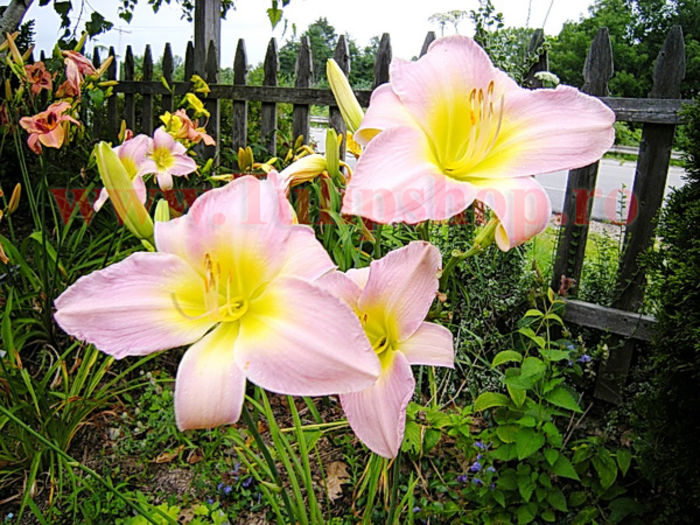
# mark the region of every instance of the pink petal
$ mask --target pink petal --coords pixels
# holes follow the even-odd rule
[[[238,327],[237,323],[226,323],[219,326],[188,349],[179,365],[175,386],[175,412],[178,429],[182,430],[213,427],[236,422],[239,418],[245,393],[245,376],[235,363],[234,350]]]
[[[248,312],[241,318],[236,350],[236,363],[251,381],[266,389],[279,393],[295,395],[324,395],[361,390],[372,384],[379,374],[379,361],[371,348],[358,319],[350,308],[328,292],[305,281],[283,278],[269,284],[262,296],[251,302]]]
[[[156,176],[158,184],[161,190],[166,191],[172,189],[173,185],[173,180],[171,172],[164,172],[156,172]]]
[[[333,271],[325,274],[316,280],[315,284],[331,293],[352,308],[356,309],[361,290],[354,281],[345,274],[338,271]]]
[[[170,172],[174,175],[187,175],[195,171],[197,168],[196,162],[190,157],[184,154],[175,155],[175,161],[174,165],[170,168]]]
[[[152,146],[153,150],[163,147],[168,149],[173,154],[178,154],[183,153],[187,150],[183,146],[174,140],[172,136],[161,127],[159,127],[154,131]]]
[[[451,217],[467,208],[474,198],[475,189],[468,183],[446,177],[433,162],[429,144],[423,130],[404,126],[383,131],[368,144],[347,187],[342,206],[342,213],[359,215],[380,223],[403,222],[414,224],[428,219],[443,220]]]
[[[361,290],[365,288],[370,272],[370,266],[357,269],[356,268],[350,269],[345,272],[346,276],[350,278],[359,288]]]
[[[365,145],[379,132],[389,128],[407,125],[415,127],[416,123],[393,91],[390,84],[382,84],[375,89],[372,93],[369,106],[361,123],[354,137],[357,142]]]
[[[157,250],[177,254],[196,267],[200,267],[207,257],[217,260],[223,260],[246,276],[246,284],[252,291],[273,278],[282,270],[293,246],[307,246],[308,241],[298,240],[292,245],[287,243],[295,227],[288,223],[289,205],[286,199],[283,207],[278,189],[272,182],[258,180],[250,175],[237,179],[221,188],[210,190],[197,198],[186,215],[167,222],[156,222],[154,231]],[[320,264],[318,260],[308,266],[315,272]],[[318,253],[305,248],[304,253]]]
[[[405,428],[406,408],[414,393],[415,383],[408,361],[401,352],[393,352],[392,356],[375,384],[359,392],[340,395],[340,400],[351,427],[360,440],[372,451],[382,456],[391,458],[396,456],[400,448]]]
[[[284,262],[279,274],[309,280],[314,280],[336,267],[320,242],[316,238],[313,229],[304,225],[284,226],[284,228],[289,230],[289,236],[286,243],[286,250]]]
[[[145,205],[147,198],[147,189],[143,180],[140,175],[136,175],[133,180],[133,187],[138,198],[141,203]]]
[[[384,320],[383,324],[391,337],[396,341],[403,341],[412,335],[422,324],[438,291],[438,281],[437,274],[441,266],[441,255],[436,247],[424,241],[414,241],[404,247],[393,251],[384,257],[371,263],[369,278],[358,302],[358,307],[361,312],[366,313],[375,320],[377,315],[381,316]]]
[[[614,143],[614,112],[598,99],[588,96],[569,86],[560,86],[555,89],[526,90],[522,89],[507,93],[505,97],[503,133],[506,137],[500,138],[489,156],[498,156],[503,151],[512,148],[518,152],[511,157],[511,162],[500,170],[499,177],[531,175],[581,167],[597,161]]]
[[[54,316],[60,327],[69,334],[93,344],[99,349],[119,359],[129,355],[144,355],[156,351],[189,344],[200,338],[213,324],[205,317],[196,318],[203,313],[201,304],[196,304],[196,298],[201,296],[202,279],[184,260],[170,254],[138,252],[118,263],[80,278],[56,299],[55,304],[57,310]],[[179,296],[179,306],[175,302]]]
[[[476,198],[483,202],[493,210],[501,223],[496,232],[495,240],[501,250],[506,251],[515,246],[522,244],[545,229],[551,217],[551,203],[546,191],[533,177],[518,177],[511,179],[488,179],[472,182],[480,189]]]
[[[453,337],[451,332],[446,328],[438,324],[427,322],[423,322],[415,333],[414,333],[407,339],[399,344],[398,351],[402,352],[411,365],[420,365],[441,366],[450,368],[454,368],[454,358]]]
[[[425,130],[439,132],[446,131],[434,129],[436,112],[445,111],[441,122],[449,122],[449,127],[463,125],[461,121],[466,115],[454,109],[466,105],[471,89],[487,91],[489,83],[493,80],[495,87],[494,92],[501,93],[514,89],[518,89],[517,84],[504,73],[495,68],[482,48],[471,39],[465,36],[456,35],[435,40],[425,55],[416,61],[411,62],[399,59],[393,59],[390,68],[390,81],[392,89],[411,114]]]
[[[99,211],[106,201],[108,200],[109,196],[107,190],[104,188],[102,188],[97,199],[95,200],[93,204],[93,208],[95,212]]]
[[[153,142],[151,138],[143,134],[139,134],[121,144],[115,148],[115,151],[121,159],[127,157],[132,159],[137,166],[141,164],[146,157]]]
[[[65,136],[65,132],[62,126],[58,124],[52,131],[48,133],[44,133],[39,135],[39,140],[44,146],[54,148],[59,148],[62,146]]]

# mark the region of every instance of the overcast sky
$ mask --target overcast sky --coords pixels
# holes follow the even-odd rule
[[[440,26],[427,20],[432,14],[452,10],[469,10],[478,7],[478,0],[432,0],[428,1],[406,0],[295,0],[284,10],[289,23],[287,33],[283,35],[282,24],[272,32],[265,10],[269,5],[269,0],[236,0],[236,11],[230,11],[222,24],[222,66],[232,65],[237,39],[245,38],[249,64],[256,64],[263,60],[268,40],[274,36],[280,45],[291,36],[291,24],[295,23],[299,33],[319,17],[326,17],[339,34],[348,33],[361,46],[366,45],[372,36],[390,32],[394,56],[408,58],[417,55],[427,31],[433,30],[440,36]],[[117,18],[117,0],[89,0],[84,3],[83,19],[88,19],[94,6],[109,20],[115,23],[115,28],[88,45],[90,51],[95,43],[116,48],[118,55],[123,56],[127,44],[131,44],[136,55],[141,55],[147,42],[151,44],[154,58],[160,57],[166,41],[171,43],[174,54],[184,56],[186,42],[193,38],[193,26],[182,19],[180,6],[164,4],[156,15],[145,0],[140,1],[130,25]],[[594,0],[492,0],[495,7],[504,14],[505,23],[509,26],[525,26],[528,21],[528,4],[531,3],[529,27],[544,27],[547,34],[557,34],[566,20],[577,20]],[[35,19],[37,49],[50,51],[59,33],[60,22],[51,5],[41,7],[35,1],[25,19]],[[460,33],[470,35],[474,30],[466,19],[459,26]],[[445,29],[446,34],[454,32],[448,25]],[[73,0],[74,7],[80,6],[80,0]]]

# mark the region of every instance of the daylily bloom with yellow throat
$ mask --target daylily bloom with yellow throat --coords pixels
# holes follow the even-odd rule
[[[35,154],[41,154],[42,150],[42,145],[47,147],[59,149],[63,144],[65,140],[67,126],[71,123],[80,126],[79,122],[66,113],[70,108],[71,104],[64,102],[53,102],[46,110],[31,117],[22,117],[19,122],[22,128],[24,128],[29,134],[27,141],[29,147]]]
[[[183,139],[195,144],[201,141],[208,146],[216,146],[216,141],[206,131],[204,127],[198,127],[198,120],[192,121],[184,109],[179,109],[173,113],[165,112],[160,118],[164,125],[165,130],[176,139]]]
[[[179,365],[175,386],[175,414],[179,429],[206,428],[238,421],[243,401],[246,379],[273,392],[294,395],[323,395],[361,390],[375,382],[380,366],[352,309],[335,296],[312,282],[335,267],[310,227],[292,224],[292,209],[274,172],[266,181],[246,175],[219,189],[210,190],[195,201],[187,214],[166,222],[156,222],[154,235],[157,252],[140,252],[104,269],[80,278],[56,300],[55,319],[66,332],[119,359],[191,344]]]
[[[43,88],[49,91],[53,90],[53,78],[50,72],[46,70],[44,63],[40,61],[34,64],[28,64],[24,66],[27,77],[27,81],[31,84],[30,91],[33,96],[37,95]]]
[[[185,146],[175,141],[173,137],[161,127],[155,131],[146,159],[143,163],[143,173],[152,173],[156,175],[159,187],[163,190],[170,190],[173,186],[173,181],[172,176],[183,176],[194,172],[197,168],[195,161],[187,155]]]
[[[525,241],[545,228],[551,214],[551,207],[547,193],[531,175],[584,166],[598,160],[614,141],[614,113],[598,99],[588,96],[569,86],[532,90],[521,88],[503,72],[495,68],[484,51],[470,38],[458,35],[435,40],[425,55],[415,62],[393,59],[390,68],[390,82],[379,86],[372,95],[369,107],[355,137],[365,148],[344,196],[343,213],[360,215],[380,223],[400,222],[415,223],[430,219],[445,220],[465,210],[476,198],[488,205],[500,220],[496,241],[501,249],[506,250]]]
[[[350,270],[346,273],[334,272],[322,276],[318,282],[351,306],[361,320],[366,334],[381,364],[381,373],[376,383],[361,391],[339,395],[341,403],[353,431],[372,451],[385,457],[395,457],[403,439],[407,406],[414,393],[415,382],[410,365],[428,365],[454,368],[454,355],[452,334],[449,330],[437,324],[424,321],[438,290],[437,274],[441,265],[441,255],[435,246],[423,241],[415,241],[404,247],[391,252],[381,259],[373,261],[368,268]]]

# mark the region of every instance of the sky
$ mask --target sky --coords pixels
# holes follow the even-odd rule
[[[292,0],[283,12],[289,23],[285,34],[281,23],[273,32],[265,11],[270,4],[269,0],[236,0],[236,10],[229,11],[226,20],[222,21],[222,67],[232,66],[237,41],[240,37],[245,39],[249,65],[263,61],[268,40],[274,36],[280,46],[292,33],[291,28],[293,23],[300,33],[310,24],[320,17],[326,17],[338,34],[348,33],[361,46],[368,44],[371,37],[386,32],[390,33],[393,55],[408,59],[418,54],[426,33],[432,29],[440,37],[440,25],[428,20],[432,14],[452,10],[470,10],[478,7],[478,0],[352,0]],[[90,43],[86,49],[91,50],[93,45],[114,46],[119,57],[124,55],[127,44],[131,45],[136,56],[141,55],[147,43],[151,44],[154,59],[158,61],[166,42],[170,42],[175,55],[184,56],[187,41],[193,38],[193,26],[181,18],[181,11],[179,5],[164,4],[156,15],[145,0],[140,0],[130,25],[117,17],[117,0],[84,0],[82,19],[88,19],[94,7],[116,26]],[[531,5],[529,27],[544,27],[546,34],[557,35],[566,20],[577,20],[585,13],[594,0],[492,0],[496,9],[504,14],[506,26],[525,26],[528,22],[528,5]],[[60,20],[50,5],[41,8],[35,0],[24,20],[35,19],[37,49],[50,52],[59,34]],[[459,33],[469,35],[474,33],[469,21],[465,19],[459,26]],[[454,33],[453,27],[447,26],[444,34]],[[74,8],[79,8],[81,0],[73,0]],[[74,22],[79,13],[74,13]]]

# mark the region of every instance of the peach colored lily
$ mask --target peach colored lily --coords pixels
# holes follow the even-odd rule
[[[173,186],[173,181],[172,176],[183,176],[194,172],[197,168],[195,161],[187,155],[185,146],[175,141],[172,136],[161,127],[155,131],[146,159],[143,163],[143,173],[152,173],[156,175],[159,187],[163,190],[170,190]]]
[[[208,134],[207,134],[204,127],[198,127],[198,120],[192,121],[189,117],[184,109],[180,109],[171,114],[167,112],[160,117],[164,124],[165,130],[172,135],[175,139],[186,140],[194,144],[201,142],[208,146],[216,146],[216,141]]]
[[[81,86],[85,76],[92,75],[96,75],[97,71],[90,61],[79,52],[67,50],[69,51],[61,51],[64,57],[64,62],[66,69],[66,82],[72,91],[79,96],[81,91]]]
[[[49,106],[46,110],[31,117],[24,117],[20,119],[19,123],[29,134],[27,142],[31,150],[37,154],[41,154],[43,146],[59,149],[63,144],[65,139],[67,125],[71,122],[79,126],[79,122],[69,115],[65,114],[68,109],[72,106],[66,102],[55,102]]]
[[[30,90],[31,94],[35,96],[43,89],[50,91],[53,89],[52,74],[46,70],[44,63],[40,61],[34,64],[29,64],[24,66],[28,81],[31,85]]]
[[[488,205],[501,221],[495,239],[501,249],[506,250],[527,240],[546,226],[551,213],[551,206],[546,193],[531,175],[584,166],[595,161],[612,145],[614,113],[600,101],[568,86],[531,90],[521,88],[503,72],[495,68],[484,51],[469,37],[453,36],[435,40],[426,55],[414,62],[394,59],[390,67],[390,82],[379,86],[372,95],[369,107],[355,137],[365,148],[344,196],[343,213],[360,215],[381,223],[400,221],[410,223],[449,218],[466,209],[476,198]]]
[[[119,158],[127,173],[133,182],[133,187],[141,203],[145,204],[147,196],[147,192],[145,184],[142,177],[145,174],[144,169],[144,164],[147,158],[146,156],[152,143],[152,139],[146,135],[140,134],[112,149]],[[109,197],[107,190],[103,188],[93,205],[93,209],[98,212]]]
[[[375,382],[380,366],[353,311],[335,296],[311,282],[335,267],[309,227],[292,224],[291,208],[274,173],[265,181],[247,175],[199,197],[185,216],[165,222],[156,222],[154,235],[157,252],[139,252],[107,268],[80,278],[56,300],[55,319],[66,332],[117,358],[139,355],[191,344],[180,363],[175,383],[175,414],[179,429],[205,428],[232,423],[239,418],[245,393],[246,379],[273,392],[295,395],[324,395],[361,390]]]
[[[442,326],[424,321],[438,290],[437,274],[441,265],[441,257],[437,248],[427,242],[417,241],[391,252],[381,259],[373,261],[368,268],[350,270],[346,273],[334,272],[322,276],[318,282],[352,307],[362,322],[366,334],[381,364],[381,373],[376,383],[362,391],[340,395],[340,400],[351,427],[359,438],[374,452],[385,457],[395,457],[403,439],[407,406],[414,393],[415,383],[410,365],[432,365],[453,368],[454,358],[452,333]]]

